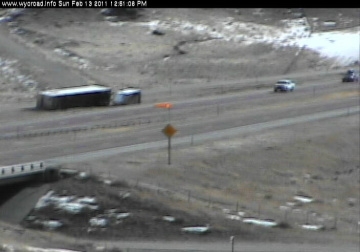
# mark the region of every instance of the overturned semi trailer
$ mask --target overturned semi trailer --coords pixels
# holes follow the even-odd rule
[[[111,97],[111,89],[107,87],[99,85],[89,85],[87,86],[82,86],[49,90],[41,92],[37,95],[37,102],[36,107],[39,109],[49,110],[64,109],[78,107],[105,106],[109,106]]]

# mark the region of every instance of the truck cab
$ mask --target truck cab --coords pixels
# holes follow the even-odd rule
[[[141,103],[141,91],[140,89],[132,88],[125,88],[115,93],[113,101],[113,105],[122,105],[137,104]]]

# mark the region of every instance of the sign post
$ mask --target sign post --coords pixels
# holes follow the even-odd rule
[[[231,236],[230,238],[231,246],[231,252],[234,252],[234,246],[235,240],[235,236]]]
[[[170,166],[171,162],[171,138],[177,131],[170,123],[171,118],[170,117],[170,110],[173,106],[173,104],[168,102],[162,102],[164,103],[159,103],[155,104],[155,107],[159,108],[163,108],[168,109],[168,117],[169,123],[164,127],[162,131],[165,136],[167,136],[168,140],[168,163]]]
[[[168,165],[171,165],[171,137],[168,137]]]
[[[178,131],[170,124],[168,124],[168,125],[164,127],[162,131],[164,135],[168,137],[168,163],[170,166],[171,162],[171,137]]]

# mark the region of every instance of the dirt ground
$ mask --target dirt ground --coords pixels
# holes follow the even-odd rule
[[[119,212],[134,212],[134,217],[127,227],[126,219],[115,232],[110,229],[100,232],[101,236],[109,236],[131,238],[140,237],[147,238],[156,233],[156,237],[168,239],[185,238],[178,227],[212,224],[214,229],[210,237],[222,237],[234,233],[246,239],[253,239],[260,236],[247,229],[235,221],[223,222],[227,208],[232,213],[243,212],[246,217],[255,217],[285,222],[293,228],[295,237],[300,225],[305,223],[320,224],[329,232],[334,228],[339,232],[352,235],[357,233],[359,177],[359,158],[357,154],[359,143],[359,119],[357,115],[344,118],[331,119],[331,126],[324,132],[324,122],[317,122],[264,132],[260,134],[245,136],[239,139],[226,139],[202,146],[177,149],[173,150],[173,160],[170,166],[166,163],[166,150],[159,152],[134,153],[126,157],[106,159],[98,162],[69,164],[64,167],[100,176],[100,181],[72,179],[60,181],[52,186],[59,194],[83,196],[93,196],[104,202],[100,204],[104,209],[112,209],[120,206]],[[76,216],[64,215],[51,208],[32,213],[42,219],[65,219],[65,223],[76,222]],[[61,231],[82,235],[88,226],[87,220],[99,212],[91,213],[84,219],[82,215],[79,224],[65,228]],[[316,200],[312,204],[298,203],[290,213],[281,208],[293,200],[296,195],[310,196]],[[168,214],[180,219],[173,225],[159,221]],[[281,233],[265,230],[263,239],[276,239]],[[127,192],[131,192],[131,197],[123,199],[121,197]],[[113,186],[103,185],[106,180],[112,181]],[[119,198],[116,202],[108,202],[109,198]],[[130,228],[138,230],[139,224],[141,228],[140,234]],[[337,149],[342,145],[341,152]]]
[[[181,10],[167,9],[149,9],[139,10],[136,17],[122,13],[115,13],[119,22],[107,22],[97,9],[32,9],[9,24],[13,39],[26,43],[30,51],[21,53],[17,47],[12,55],[18,54],[18,62],[8,64],[22,73],[36,80],[36,85],[19,85],[16,90],[29,89],[33,94],[38,90],[60,87],[98,83],[115,88],[135,86],[149,90],[170,85],[185,85],[200,83],[211,83],[231,81],[247,78],[282,75],[294,71],[321,70],[337,66],[321,57],[316,53],[304,50],[303,57],[295,57],[298,49],[289,47],[273,48],[269,45],[261,44],[246,45],[246,41],[241,42],[231,39],[233,34],[229,35],[230,40],[218,39],[214,34],[200,30],[207,29],[225,31],[224,24],[238,22],[245,22],[249,25],[266,22],[278,26],[284,26],[279,20],[293,18],[291,13],[298,12],[285,13],[284,9],[265,9],[260,11],[253,9],[185,9]],[[352,9],[343,9],[342,15],[354,21],[346,22],[338,18],[338,23],[349,28],[358,25],[358,13]],[[16,96],[29,97],[29,92],[16,92],[3,81],[2,89],[8,91],[3,94],[4,99],[10,99],[7,94],[11,91],[11,97]],[[52,61],[66,63],[60,66],[44,65],[44,58]],[[10,46],[2,52],[4,58],[11,53]],[[56,76],[70,69],[71,74]],[[313,14],[314,10],[309,9],[309,20]],[[157,25],[160,21],[170,28]],[[318,12],[324,16],[328,11]],[[320,17],[319,24],[326,17]]]
[[[359,137],[359,116],[353,115],[281,128],[197,146],[175,149],[171,167],[166,164],[166,150],[150,151],[90,163],[64,164],[64,168],[75,169],[91,175],[88,179],[67,178],[50,185],[58,195],[94,196],[98,201],[101,209],[77,215],[69,215],[51,206],[31,213],[19,228],[2,225],[2,235],[0,242],[11,243],[19,233],[27,243],[46,246],[50,238],[50,244],[77,243],[77,239],[176,240],[209,240],[222,239],[234,235],[248,241],[278,241],[282,242],[325,243],[332,241],[343,243],[358,243],[359,229],[359,186],[360,182]],[[31,9],[8,25],[0,24],[1,36],[11,31],[9,38],[27,46],[23,52],[3,38],[0,50],[0,59],[10,60],[4,63],[12,70],[0,77],[2,110],[14,116],[13,109],[33,102],[36,91],[52,88],[98,83],[117,89],[127,86],[134,86],[153,92],[167,88],[170,82],[173,86],[208,84],[237,81],[238,79],[274,76],[290,73],[336,69],[337,65],[313,52],[305,50],[300,58],[295,56],[299,49],[289,47],[276,49],[264,44],[247,45],[230,40],[224,41],[182,26],[180,30],[158,29],[147,21],[177,22],[181,20],[216,28],[219,22],[233,22],[240,21],[281,26],[279,20],[292,18],[300,12],[308,18],[314,31],[329,30],[329,27],[321,27],[321,22],[336,19],[340,29],[359,25],[358,11],[351,9],[331,10],[313,9],[288,11],[284,9],[150,9],[116,13],[116,22],[105,22],[98,9]],[[112,222],[108,228],[89,228],[89,218],[105,214],[107,209],[116,209],[122,213],[131,213],[130,217]],[[272,220],[282,224],[277,228],[257,227],[226,218],[228,213],[240,214],[244,216]],[[181,227],[202,226],[211,226],[211,232],[201,236],[183,233]],[[48,231],[33,220],[61,220],[65,225],[55,231]],[[299,227],[305,223],[324,227],[320,232],[304,230]],[[309,204],[293,201],[296,195],[311,197],[315,200]],[[171,222],[164,220],[163,216],[173,216],[177,221]],[[37,237],[27,231],[32,229],[41,230]],[[113,181],[112,185],[104,184],[105,179]],[[21,79],[14,78],[21,73],[25,77]],[[116,171],[115,167],[121,167],[121,173]],[[290,211],[289,204],[295,204]]]

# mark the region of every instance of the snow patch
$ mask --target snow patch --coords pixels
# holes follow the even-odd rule
[[[50,248],[44,249],[46,248],[30,247],[26,247],[26,251],[33,252],[81,252],[79,251],[63,249],[54,249]]]
[[[63,226],[63,225],[60,221],[54,220],[49,220],[47,221],[42,221],[41,224],[46,228],[50,230],[54,230],[59,228]]]
[[[310,203],[314,201],[311,197],[302,196],[296,195],[298,196],[294,196],[294,200],[298,201],[302,203]]]
[[[305,225],[301,225],[301,226],[303,229],[317,231],[322,230],[325,228],[321,225],[313,225],[303,224]]]
[[[171,19],[173,20],[154,20],[147,22],[139,22],[134,25],[147,27],[152,31],[157,29],[164,30],[171,30],[179,32],[185,35],[192,35],[201,36],[210,39],[219,39],[241,43],[245,45],[249,45],[255,43],[265,43],[270,44],[276,48],[288,47],[291,46],[310,49],[317,52],[323,57],[333,59],[337,64],[344,65],[348,65],[359,61],[359,36],[359,27],[340,31],[316,33],[311,33],[311,28],[306,18],[302,17],[301,18],[281,20],[282,27],[277,27],[252,23],[239,22],[231,18],[227,18],[220,20],[212,25],[200,23],[195,23],[185,20]],[[127,22],[111,23],[112,26],[121,26]]]
[[[65,196],[56,196],[54,192],[55,191],[49,191],[46,195],[42,196],[38,201],[35,206],[35,210],[38,210],[42,208],[46,207],[50,205],[54,205],[55,207],[56,208],[72,214],[78,214],[87,209],[94,211],[99,209],[99,207],[95,198],[86,196],[87,197]]]
[[[102,218],[94,217],[89,220],[89,222],[90,226],[95,227],[106,227],[108,224],[108,220],[104,218]]]
[[[20,65],[19,64],[17,60],[14,60],[4,59],[0,57],[0,74],[3,79],[3,80],[7,82],[3,84],[6,85],[11,85],[12,89],[13,88],[13,84],[17,84],[30,91],[31,91],[35,90],[38,85],[38,83],[34,80],[33,80],[31,75],[23,75],[18,69]]]
[[[344,65],[348,65],[360,60],[360,32],[359,28],[358,28],[341,31],[337,31],[320,33],[315,33],[310,36],[311,37],[299,39],[296,43],[300,46],[304,46],[320,53],[324,57],[334,58],[339,64]]]
[[[187,233],[198,234],[202,234],[206,233],[210,231],[210,227],[208,224],[207,226],[203,226],[189,227],[185,227],[181,229],[183,232]]]
[[[243,223],[253,224],[256,225],[266,227],[274,227],[278,225],[275,221],[266,220],[262,220],[254,218],[245,218],[244,220],[243,218]]]
[[[176,220],[176,218],[172,216],[164,216],[161,218],[165,221],[170,222],[175,222]]]
[[[88,69],[92,66],[90,66],[90,62],[87,60],[66,49],[62,48],[56,48],[55,47],[54,52],[63,57],[66,57],[73,61],[76,65],[77,64],[79,69]]]

